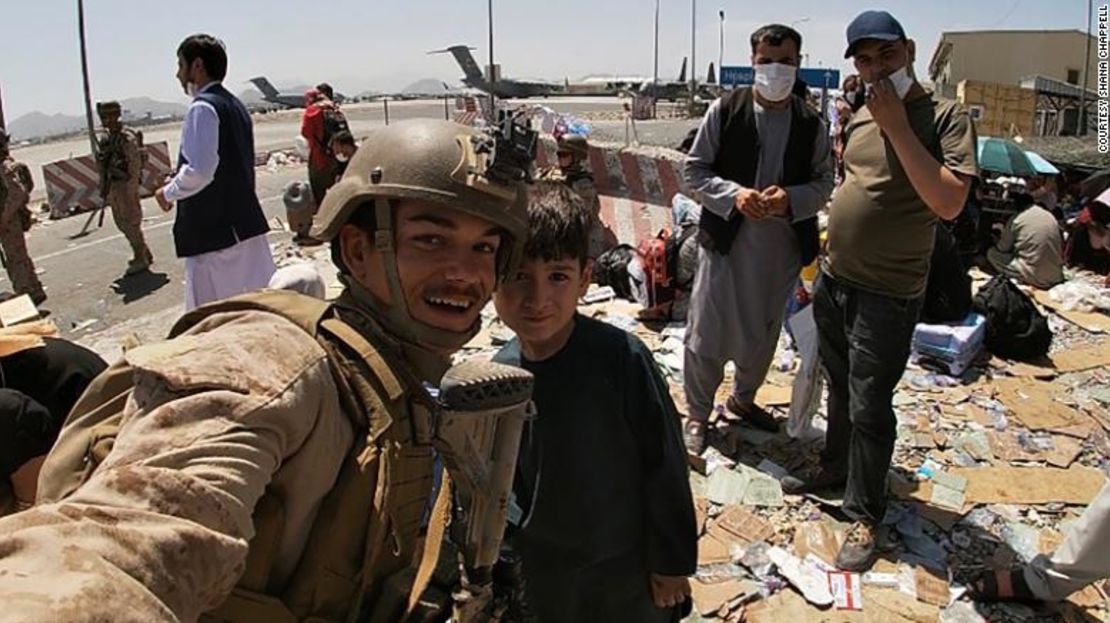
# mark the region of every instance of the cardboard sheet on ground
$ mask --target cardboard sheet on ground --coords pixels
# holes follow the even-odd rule
[[[731,562],[731,556],[729,544],[724,542],[709,533],[700,537],[697,544],[698,554],[697,561],[699,565],[707,565]]]
[[[1036,382],[1020,379],[997,379],[994,384],[999,398],[1014,414],[1023,425],[1032,430],[1047,430],[1085,424],[1093,424],[1090,418],[1076,409],[1063,403],[1058,399],[1063,392],[1051,383]]]
[[[1037,302],[1050,309],[1055,313],[1069,321],[1089,331],[1096,332],[1110,332],[1110,318],[1107,314],[1064,310],[1059,302],[1052,299],[1048,292],[1041,290],[1034,290],[1034,297]]]
[[[695,579],[690,582],[692,595],[695,609],[703,616],[708,616],[717,613],[723,605],[744,594],[750,585],[750,583],[738,580],[733,580],[710,584],[706,584]]]
[[[864,585],[862,589],[863,609],[859,611],[837,610],[833,609],[821,610],[807,603],[802,597],[792,590],[781,591],[768,599],[755,603],[747,610],[745,620],[749,623],[849,623],[933,623],[938,620],[939,608],[916,601],[913,597],[888,588],[871,587]]]
[[[772,525],[743,506],[738,505],[727,508],[715,521],[714,525],[735,537],[750,543],[769,539],[775,533]]]
[[[965,508],[977,504],[1045,504],[1055,502],[1084,506],[1090,503],[1105,483],[1105,478],[1100,470],[1083,466],[1075,465],[1067,469],[1047,467],[1011,467],[1003,466],[972,468],[954,468],[949,470],[952,474],[966,478],[968,483],[965,493]],[[891,486],[894,491],[925,503],[931,499],[933,486],[931,482],[925,481],[908,491]]]
[[[755,402],[762,407],[790,405],[792,392],[792,387],[788,386],[781,386],[764,383],[757,392],[755,398]]]

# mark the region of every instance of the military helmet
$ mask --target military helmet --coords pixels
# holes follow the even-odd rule
[[[122,111],[120,103],[116,101],[107,101],[105,102],[98,102],[96,105],[96,109],[99,116],[103,117],[111,114],[120,115]]]
[[[352,158],[341,180],[329,189],[314,220],[312,236],[321,240],[332,241],[356,208],[370,201],[382,199],[412,199],[428,201],[484,219],[505,229],[513,240],[505,242],[514,246],[513,257],[503,259],[509,264],[518,259],[528,228],[526,197],[523,179],[511,180],[497,174],[495,140],[492,135],[474,128],[443,120],[410,120],[391,125],[374,132]]]
[[[557,153],[568,153],[578,159],[584,159],[588,157],[588,141],[584,136],[577,134],[568,134],[560,136],[557,140]]]

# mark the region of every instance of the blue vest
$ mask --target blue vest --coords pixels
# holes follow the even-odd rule
[[[252,123],[248,112],[241,102],[220,84],[215,84],[195,97],[213,106],[219,118],[218,164],[213,180],[197,194],[178,202],[173,230],[176,254],[180,257],[188,257],[228,248],[243,240],[266,233],[269,228],[255,191],[255,180]],[[188,162],[183,153],[179,152],[178,169]]]

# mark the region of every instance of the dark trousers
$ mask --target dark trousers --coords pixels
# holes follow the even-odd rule
[[[826,469],[848,470],[843,510],[851,519],[875,525],[882,521],[886,509],[886,482],[897,434],[897,422],[892,406],[893,392],[903,373],[909,356],[913,331],[921,306],[921,298],[903,300],[859,290],[822,273],[816,287],[814,313],[818,331],[820,357],[827,370],[829,383],[828,426],[822,464]]]
[[[315,169],[309,166],[309,183],[313,196],[317,211],[318,210],[328,189],[336,183],[337,180],[336,167],[329,167],[325,169]]]
[[[678,608],[661,609],[654,607],[650,587],[650,573],[638,556],[626,556],[585,567],[569,568],[559,561],[524,554],[524,571],[527,584],[525,589],[530,606],[540,623],[675,623],[681,619]]]

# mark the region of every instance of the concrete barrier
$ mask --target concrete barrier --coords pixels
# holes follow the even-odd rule
[[[77,213],[99,208],[102,204],[99,189],[99,171],[92,154],[44,164],[42,169],[51,219],[61,218]],[[140,196],[150,197],[171,171],[171,162],[167,143],[163,142],[146,145],[148,158],[142,171],[142,178],[140,182]]]
[[[654,237],[663,227],[672,227],[671,201],[676,193],[690,194],[682,173],[684,155],[678,151],[649,148],[651,153],[645,153],[649,149],[625,148],[617,145],[591,144],[589,152],[589,166],[594,178],[601,206],[601,219],[619,242],[636,245],[646,239]],[[556,143],[551,136],[543,136],[537,145],[536,162],[539,168],[556,165]]]

